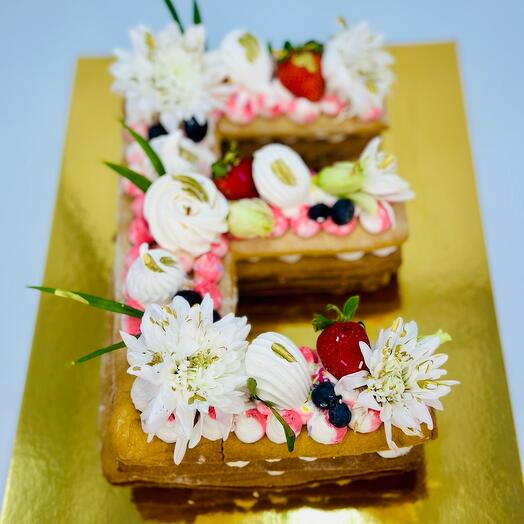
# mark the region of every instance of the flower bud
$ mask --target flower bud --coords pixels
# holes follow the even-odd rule
[[[340,196],[345,196],[361,190],[364,183],[364,175],[361,167],[358,162],[340,162],[331,166],[323,168],[318,174],[316,180],[316,185],[329,194]]]
[[[247,238],[268,237],[271,233],[274,223],[274,218],[272,210],[267,203],[257,197],[250,199],[242,199],[235,201],[229,203],[229,211],[228,220],[229,230],[235,237],[242,238]]]

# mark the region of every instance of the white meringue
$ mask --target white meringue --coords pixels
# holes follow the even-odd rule
[[[130,267],[126,277],[126,289],[129,297],[138,302],[144,307],[150,304],[164,304],[170,301],[180,288],[185,278],[185,273],[175,255],[163,249],[149,249],[145,242],[140,247],[140,254]]]
[[[267,418],[266,431],[266,435],[269,440],[277,444],[282,444],[286,442],[286,437],[284,429],[282,425],[275,416],[271,413]],[[289,421],[288,423],[297,437],[300,433],[301,429],[301,424],[293,424],[293,428]]]
[[[307,361],[298,348],[289,338],[274,332],[268,332],[260,335],[252,341],[246,353],[245,364],[247,375],[257,380],[257,394],[264,400],[274,402],[276,407],[280,409],[295,409],[305,403],[308,397],[312,382]]]
[[[152,236],[160,246],[175,252],[183,249],[192,255],[197,256],[209,251],[211,244],[216,241],[221,234],[227,232],[227,220],[228,206],[225,198],[208,178],[198,174],[190,173],[176,175],[165,175],[159,178],[150,186],[145,195],[144,204],[144,215],[149,225]]]
[[[307,201],[311,187],[311,177],[309,169],[300,156],[290,147],[280,144],[268,144],[255,152],[253,164],[253,179],[260,196],[269,203],[280,208],[284,214],[292,213],[301,204]]]
[[[228,78],[236,84],[246,88],[254,93],[258,93],[269,92],[273,69],[273,61],[266,46],[254,35],[249,32],[242,29],[238,29],[232,31],[225,36],[220,45],[220,55],[226,68]]]
[[[197,172],[203,174],[209,175],[211,170],[211,165],[216,159],[216,155],[212,152],[210,148],[202,144],[197,144],[183,135],[182,131],[178,129],[171,133],[153,138],[150,142],[151,147],[155,150],[163,164],[167,173],[172,174],[191,172]],[[145,164],[146,176],[150,179],[156,179],[156,173],[150,161],[146,157]]]

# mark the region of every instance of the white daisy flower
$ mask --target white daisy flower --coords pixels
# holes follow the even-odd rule
[[[115,91],[125,96],[127,117],[129,121],[144,121],[151,123],[156,116],[171,129],[177,127],[180,122],[194,117],[201,123],[205,122],[208,114],[217,104],[214,94],[215,89],[219,90],[224,76],[223,68],[219,55],[205,51],[205,28],[201,25],[190,26],[183,34],[176,24],[172,23],[155,36],[146,27],[141,26],[131,31],[132,51],[115,50],[116,62],[110,67],[115,80],[113,87]]]
[[[135,406],[141,413],[142,428],[148,435],[148,441],[156,436],[168,442],[176,442],[173,459],[177,465],[181,462],[188,446],[192,448],[200,441],[205,420],[208,416],[209,408],[213,406],[224,440],[229,435],[234,414],[244,412],[248,398],[245,388],[247,377],[244,364],[245,353],[248,345],[246,338],[251,328],[245,317],[239,318],[230,313],[217,322],[213,322],[213,302],[207,294],[201,304],[190,307],[186,300],[178,296],[167,306],[151,305],[146,308],[141,324],[141,334],[138,339],[123,332],[122,337],[127,347],[128,373],[136,377],[131,390],[131,396]]]
[[[341,378],[340,383],[346,389],[359,389],[359,395],[355,406],[380,411],[380,418],[384,424],[387,442],[391,449],[398,448],[392,439],[392,426],[399,427],[406,435],[419,435],[424,422],[430,430],[434,427],[430,409],[443,410],[440,398],[448,394],[452,385],[458,384],[457,381],[441,379],[448,373],[440,367],[448,360],[447,354],[434,354],[440,344],[449,340],[450,336],[440,331],[434,335],[419,337],[417,325],[414,321],[406,323],[399,317],[390,328],[381,331],[375,344],[371,348],[364,342],[360,342],[360,348],[369,371],[364,370]]]
[[[322,60],[322,70],[326,83],[328,92],[337,95],[341,100],[350,103],[350,113],[366,120],[374,115],[375,111],[383,109],[384,99],[393,80],[393,74],[389,68],[393,61],[391,55],[384,50],[382,36],[373,34],[366,23],[361,23],[351,28],[344,28],[337,34],[328,40],[325,45]]]

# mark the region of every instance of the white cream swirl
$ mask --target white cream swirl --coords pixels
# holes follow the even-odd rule
[[[145,242],[140,247],[140,255],[132,264],[126,276],[126,289],[129,297],[138,302],[145,307],[150,304],[164,304],[170,301],[180,288],[185,278],[185,273],[175,255],[163,249],[149,249]]]
[[[228,206],[225,198],[208,178],[198,174],[187,173],[178,175],[165,175],[157,179],[146,192],[144,203],[144,215],[149,225],[152,236],[160,246],[174,252],[183,249],[192,255],[197,256],[209,251],[211,244],[217,240],[219,235],[227,231],[227,220]]]
[[[253,177],[255,185],[261,197],[269,203],[280,208],[286,215],[292,214],[299,205],[307,201],[311,186],[311,176],[308,168],[300,156],[290,147],[280,144],[268,144],[255,152],[253,164]]]

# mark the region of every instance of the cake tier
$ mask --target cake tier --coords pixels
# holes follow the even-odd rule
[[[269,119],[258,117],[247,124],[237,124],[223,117],[218,123],[216,129],[217,143],[222,151],[226,150],[227,143],[234,140],[238,142],[239,150],[242,155],[251,154],[265,144],[275,142],[283,143],[289,145],[300,154],[308,166],[317,169],[338,161],[344,161],[358,157],[369,141],[387,128],[385,118],[366,122],[353,118],[346,118],[342,116],[331,116],[321,115],[309,124],[297,123],[284,116]]]

